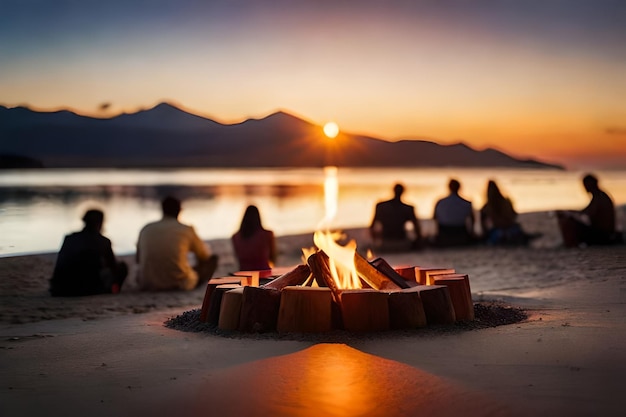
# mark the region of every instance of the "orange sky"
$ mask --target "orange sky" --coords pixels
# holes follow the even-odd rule
[[[626,3],[609,0],[568,0],[509,2],[443,0],[439,1],[259,1],[209,2],[155,0],[147,9],[142,1],[113,1],[98,5],[63,1],[30,0],[5,6],[0,19],[0,103],[10,106],[27,105],[42,109],[72,108],[83,114],[107,116],[151,107],[161,101],[172,101],[191,111],[224,122],[234,122],[282,109],[318,124],[334,119],[344,131],[389,139],[428,139],[441,143],[464,142],[476,148],[494,147],[521,157],[534,157],[575,167],[624,167],[626,159],[626,53]],[[106,112],[99,111],[101,103],[111,103]]]

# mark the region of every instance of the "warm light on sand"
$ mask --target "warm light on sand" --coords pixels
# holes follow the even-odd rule
[[[497,416],[511,415],[510,411],[499,406],[488,398],[422,370],[401,363],[365,353],[343,344],[318,344],[298,352],[247,363],[208,374],[200,385],[200,392],[185,403],[186,415],[195,416],[215,415],[226,416],[291,416],[306,417],[329,416],[360,416],[381,417],[401,415],[424,416],[482,416],[486,415]],[[162,406],[159,415],[166,415]]]
[[[324,134],[329,138],[334,138],[338,135],[339,131],[339,128],[337,124],[333,122],[328,122],[323,126]]]

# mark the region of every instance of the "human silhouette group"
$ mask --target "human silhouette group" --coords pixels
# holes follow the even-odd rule
[[[393,187],[393,198],[376,203],[373,218],[369,228],[373,249],[378,252],[402,252],[416,250],[428,246],[440,248],[483,244],[496,246],[525,245],[538,236],[526,233],[518,221],[512,200],[503,194],[494,179],[487,182],[485,204],[475,213],[471,202],[460,195],[461,183],[453,177],[448,184],[449,194],[436,202],[433,214],[436,230],[434,236],[428,238],[423,235],[414,206],[401,200],[406,187],[398,182]],[[181,200],[167,195],[161,202],[162,218],[143,227],[139,233],[135,258],[137,265],[137,282],[140,290],[147,291],[193,290],[200,287],[212,277],[218,265],[218,257],[198,235],[193,226],[181,223],[178,219],[181,208]],[[128,275],[128,265],[114,256],[111,241],[101,234],[105,214],[99,209],[90,209],[83,215],[84,229],[65,236],[50,281],[50,293],[54,296],[76,296],[119,293]],[[611,197],[600,188],[598,178],[588,173],[582,180],[584,188],[592,196],[588,206],[581,210],[556,212],[564,247],[576,247],[620,243],[622,236],[616,229],[615,207]],[[273,231],[263,227],[259,210],[255,205],[248,205],[244,212],[239,229],[231,236],[231,244],[241,271],[255,271],[270,270],[277,261],[276,241]]]
[[[484,205],[475,213],[471,202],[460,195],[461,183],[453,177],[448,184],[449,194],[436,202],[434,209],[433,218],[436,228],[434,236],[427,237],[422,235],[415,211],[415,207],[402,201],[403,185],[398,183],[393,186],[394,198],[376,204],[372,222],[369,227],[373,250],[380,252],[395,252],[428,246],[435,247],[455,247],[480,244],[495,246],[510,246],[527,245],[533,240],[541,236],[541,233],[529,233],[523,230],[511,198],[503,194],[495,180],[488,180]],[[599,180],[592,174],[588,174],[583,177],[582,182],[585,189],[592,197],[588,206],[581,210],[558,211],[557,216],[564,247],[576,247],[596,245],[608,245],[623,242],[623,236],[616,229],[615,207],[611,197],[599,187]]]
[[[141,291],[152,291],[193,290],[200,287],[212,277],[216,270],[219,259],[208,244],[201,240],[193,226],[181,223],[178,218],[182,208],[180,199],[167,195],[161,202],[162,219],[144,225],[139,233],[135,258],[137,265],[137,284]],[[103,210],[91,209],[83,215],[84,229],[66,236],[58,254],[49,289],[52,296],[77,296],[119,293],[128,275],[128,264],[115,258],[110,240],[101,234],[104,218]],[[276,260],[277,253],[274,232],[263,228],[258,208],[252,204],[246,208],[239,230],[230,237],[240,270],[270,270]]]

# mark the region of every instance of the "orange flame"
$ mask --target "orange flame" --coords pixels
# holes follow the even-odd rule
[[[314,235],[314,242],[318,248],[322,250],[329,258],[329,268],[333,279],[339,289],[358,289],[363,287],[357,273],[354,258],[357,246],[354,240],[349,241],[345,246],[338,245],[339,234],[335,233],[316,231]]]
[[[329,258],[329,266],[332,277],[339,289],[358,289],[363,287],[357,273],[354,258],[357,246],[354,240],[349,241],[344,247],[337,242],[343,237],[341,233],[329,231],[327,228],[337,213],[337,199],[338,192],[337,167],[324,167],[325,177],[324,187],[325,193],[325,205],[326,215],[317,231],[314,234],[314,243],[317,248],[302,249],[305,260],[318,250],[322,250]],[[322,226],[326,226],[326,230],[322,231]]]

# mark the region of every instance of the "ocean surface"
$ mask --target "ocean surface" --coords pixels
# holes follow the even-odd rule
[[[324,187],[326,176],[324,169],[170,169],[148,170],[81,169],[9,171],[0,171],[0,256],[58,251],[64,235],[82,229],[81,215],[89,208],[101,208],[105,213],[104,234],[112,240],[116,254],[134,253],[137,235],[144,224],[160,219],[160,199],[166,195],[175,195],[183,200],[183,210],[179,218],[182,222],[193,225],[203,240],[228,238],[238,229],[244,210],[249,203],[259,206],[264,226],[279,235],[306,233],[314,231],[326,215]],[[391,198],[393,184],[400,181],[407,188],[403,200],[415,206],[419,218],[431,219],[436,200],[446,195],[449,177],[457,178],[462,183],[461,194],[472,202],[475,209],[479,209],[485,201],[486,182],[495,179],[502,191],[512,199],[517,212],[543,211],[584,208],[589,199],[581,184],[582,171],[498,169],[388,169],[338,168],[337,175],[337,211],[330,226],[340,229],[367,226],[371,220],[376,202]],[[620,171],[596,171],[601,186],[611,195],[617,205],[626,205],[626,170]]]

